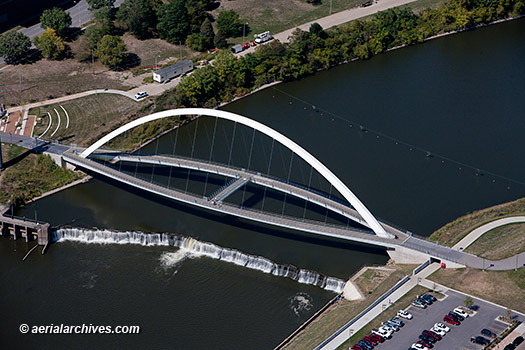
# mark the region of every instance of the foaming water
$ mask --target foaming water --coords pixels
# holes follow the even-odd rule
[[[341,293],[345,286],[346,282],[340,279],[327,276],[311,270],[301,269],[289,264],[278,264],[264,257],[246,254],[234,249],[224,248],[208,242],[203,242],[187,236],[137,232],[121,232],[105,230],[74,228],[61,228],[53,233],[53,240],[58,242],[69,241],[91,244],[134,244],[146,246],[173,246],[179,249],[174,252],[163,252],[160,258],[161,265],[165,268],[173,267],[188,258],[196,258],[205,257],[222,261],[276,276],[288,278],[304,284],[315,285],[321,288],[337,293]]]

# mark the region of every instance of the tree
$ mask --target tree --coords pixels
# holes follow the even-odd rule
[[[112,35],[115,29],[113,22],[113,13],[108,7],[104,7],[93,11],[93,17],[95,20],[95,24],[90,26],[85,30],[84,34],[88,39],[92,48],[96,47],[102,38],[106,35]]]
[[[95,51],[95,56],[99,59],[101,63],[113,69],[117,68],[123,63],[127,56],[126,52],[127,50],[126,46],[121,37],[109,35],[105,35],[100,41],[97,45]]]
[[[473,305],[473,299],[469,296],[468,296],[464,299],[464,303],[467,308],[471,308]]]
[[[309,31],[312,34],[314,34],[318,36],[320,38],[325,39],[329,36],[327,34],[320,25],[316,22],[317,23],[314,23],[310,26]]]
[[[232,10],[228,10],[224,11],[221,11],[217,19],[217,26],[220,31],[227,37],[233,37],[238,36],[242,34],[243,26],[243,22],[239,19],[239,14]]]
[[[201,27],[200,33],[194,33],[189,36],[186,43],[192,50],[199,51],[204,51],[210,49],[214,47],[214,38],[215,36],[211,22],[207,18],[203,23]]]
[[[127,27],[127,29],[131,31],[136,38],[143,39],[149,35],[149,29],[155,27],[156,23],[156,15],[150,0],[126,0],[120,7],[117,14],[117,19]]]
[[[65,51],[65,45],[63,39],[59,37],[56,33],[54,29],[49,28],[39,36],[34,38],[34,43],[37,48],[42,51],[42,55],[46,58],[51,59],[55,59],[61,56]]]
[[[87,0],[87,2],[89,5],[89,10],[91,11],[99,9],[104,7],[108,8],[112,8],[114,5],[115,0]]]
[[[191,33],[198,33],[203,23],[207,18],[206,7],[210,2],[199,0],[187,0],[186,6],[188,15],[189,31]]]
[[[13,64],[25,57],[30,49],[31,45],[31,40],[25,35],[21,33],[14,31],[10,31],[0,36],[0,56],[3,56],[7,64]]]
[[[221,30],[218,30],[217,33],[214,38],[214,46],[217,48],[226,48],[228,45],[226,40],[226,36],[223,34]]]
[[[186,38],[188,34],[189,26],[187,19],[188,15],[184,0],[176,0],[170,3],[161,5],[157,13],[158,22],[157,29],[161,38],[166,40],[169,42],[177,44],[180,42],[185,42]]]
[[[43,29],[50,28],[54,29],[59,36],[63,37],[66,32],[70,27],[72,23],[71,15],[64,10],[60,8],[54,7],[56,8],[44,10],[40,18],[41,26]]]

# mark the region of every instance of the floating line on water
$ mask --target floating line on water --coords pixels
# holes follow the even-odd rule
[[[187,258],[193,258],[206,257],[218,260],[281,277],[289,278],[303,284],[314,285],[329,291],[339,293],[343,291],[346,281],[309,270],[301,269],[289,264],[278,264],[265,257],[247,254],[235,249],[226,248],[207,242],[203,242],[188,236],[138,232],[131,231],[123,232],[105,230],[74,228],[62,228],[53,232],[53,241],[61,242],[68,241],[92,244],[133,244],[145,246],[173,246],[179,249],[175,252],[165,252],[160,256],[161,263],[166,267],[174,266]]]
[[[356,122],[337,114],[333,113],[328,110],[321,108],[309,102],[273,86],[272,89],[306,105],[317,111],[322,111],[321,116],[325,113],[344,122],[349,123],[351,127],[354,125],[359,126],[363,132],[367,133],[369,132],[385,138],[399,144],[409,147],[410,151],[417,150],[426,154],[427,158],[432,157],[438,158],[470,169],[475,171],[477,177],[480,174],[486,174],[514,183],[525,186],[525,181],[523,181],[512,178],[471,165],[425,149],[401,140],[397,138],[373,129],[364,126],[360,123]]]

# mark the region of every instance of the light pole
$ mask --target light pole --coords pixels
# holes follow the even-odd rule
[[[329,15],[331,15],[332,11],[332,0],[330,0],[330,6]]]
[[[157,58],[161,57],[159,56],[161,55],[157,55],[155,58],[155,70],[157,70]]]
[[[245,26],[249,23],[243,23],[243,36],[242,45],[244,45],[245,39]]]

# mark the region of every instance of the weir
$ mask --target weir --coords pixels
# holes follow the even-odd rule
[[[206,257],[234,264],[243,267],[280,277],[289,278],[303,284],[314,285],[333,292],[340,293],[344,288],[346,281],[333,277],[327,276],[311,270],[301,269],[289,264],[280,264],[263,257],[244,253],[235,249],[226,248],[207,242],[199,241],[193,238],[180,235],[136,232],[131,231],[125,232],[120,232],[105,230],[95,230],[76,228],[61,228],[53,233],[53,241],[68,241],[98,244],[134,244],[146,246],[172,246],[180,249],[175,252],[163,253],[161,260],[165,266],[171,266],[178,263],[186,258]]]

